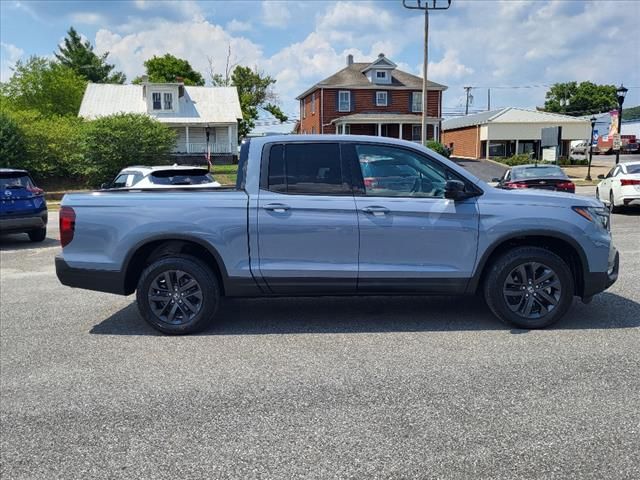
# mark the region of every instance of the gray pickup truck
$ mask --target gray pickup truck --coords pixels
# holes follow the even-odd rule
[[[125,295],[136,293],[140,314],[156,329],[173,335],[201,330],[213,319],[222,297],[426,294],[449,295],[482,293],[491,311],[501,320],[525,328],[542,328],[556,321],[567,311],[576,295],[586,302],[617,279],[619,258],[611,239],[608,210],[597,200],[564,193],[540,191],[506,191],[493,188],[449,160],[417,144],[389,138],[360,136],[271,136],[247,141],[241,149],[236,187],[154,191],[134,188],[65,195],[60,212],[62,254],[56,258],[57,276],[64,285]]]

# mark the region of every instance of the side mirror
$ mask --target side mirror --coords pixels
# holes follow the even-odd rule
[[[102,183],[100,187],[103,190],[111,188],[111,184],[109,183]]]
[[[444,194],[445,198],[449,199],[458,200],[464,199],[470,197],[465,191],[465,185],[462,181],[458,180],[447,180],[445,186],[445,190]]]
[[[601,180],[602,180],[606,178],[604,174],[600,174],[596,177]]]

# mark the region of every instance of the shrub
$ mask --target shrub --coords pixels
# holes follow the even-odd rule
[[[174,132],[156,120],[144,114],[116,114],[86,123],[83,148],[84,154],[83,168],[90,184],[96,186],[103,182],[111,180],[122,168],[136,164],[156,165],[168,163],[169,155],[175,144],[176,136]]]
[[[15,168],[20,166],[24,160],[25,152],[25,140],[23,132],[16,121],[4,112],[0,112],[0,167],[11,168]]]
[[[450,154],[449,150],[444,145],[437,141],[433,140],[429,140],[426,144],[426,147],[448,158],[449,158]]]
[[[521,165],[528,164],[533,162],[529,154],[519,154],[506,158],[500,158],[499,160],[500,162],[510,166]]]

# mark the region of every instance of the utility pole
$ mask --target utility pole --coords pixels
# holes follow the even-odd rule
[[[490,111],[491,109],[491,101],[490,88],[488,88],[487,91],[487,111]]]
[[[423,104],[422,109],[422,118],[421,137],[423,146],[427,141],[427,119],[428,115],[427,108],[428,82],[427,78],[428,58],[428,44],[429,22],[429,10],[445,10],[449,8],[452,0],[403,0],[403,6],[408,9],[424,10],[424,34],[423,57],[423,79],[422,100]]]
[[[464,88],[466,92],[466,100],[465,115],[468,115],[469,106],[470,98],[470,90],[474,87],[468,86],[466,86],[462,88]]]

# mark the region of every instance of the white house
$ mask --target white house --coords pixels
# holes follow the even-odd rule
[[[139,85],[101,84],[88,83],[80,108],[79,116],[89,120],[118,113],[143,113],[155,118],[177,132],[177,141],[173,154],[177,157],[197,158],[202,159],[208,150],[212,156],[232,157],[237,154],[238,121],[242,116],[238,95],[235,87],[211,87],[187,86],[180,82],[174,83],[153,83],[145,82]]]

